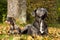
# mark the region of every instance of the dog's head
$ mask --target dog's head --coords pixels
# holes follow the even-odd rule
[[[8,24],[14,25],[15,19],[12,17],[8,17],[6,21]]]
[[[31,14],[36,17],[40,17],[40,18],[47,14],[47,9],[45,8],[38,8]]]

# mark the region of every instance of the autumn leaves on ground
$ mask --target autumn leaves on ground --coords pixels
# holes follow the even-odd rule
[[[37,36],[39,35],[35,36],[34,37],[33,39],[31,36],[27,35],[21,35],[17,34],[13,35],[8,35],[8,33],[7,33],[9,29],[9,26],[7,24],[3,25],[1,23],[0,28],[0,40],[60,40],[60,28],[52,27],[48,27],[49,34],[46,36]]]

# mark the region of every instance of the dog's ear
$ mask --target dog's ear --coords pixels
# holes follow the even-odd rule
[[[48,12],[46,8],[45,13],[45,17],[47,17],[47,14]]]
[[[12,18],[13,21],[16,22],[15,18]]]
[[[48,13],[48,11],[45,7],[45,12]]]
[[[31,13],[34,18],[36,14],[36,10],[35,10]]]

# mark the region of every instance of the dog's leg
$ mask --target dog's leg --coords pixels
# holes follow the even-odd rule
[[[20,34],[21,32],[21,30],[15,23],[14,27],[15,25],[15,30],[19,31],[18,32],[16,32]]]
[[[46,35],[48,35],[48,27],[46,27],[45,32]]]
[[[31,25],[31,24],[29,24],[25,26],[24,29],[21,30],[21,33],[24,34],[29,34],[30,33]]]
[[[26,34],[28,30],[28,26],[25,26],[27,27],[23,27],[25,28],[21,30],[21,34]]]

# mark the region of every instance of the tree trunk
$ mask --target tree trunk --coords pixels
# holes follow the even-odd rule
[[[21,24],[22,23],[26,23],[26,0],[8,0],[8,8],[7,17],[14,17],[14,18],[19,20]]]
[[[26,23],[26,12],[27,8],[26,4],[26,0],[20,0],[20,3],[21,13],[19,17],[19,18],[21,21],[22,22]]]

